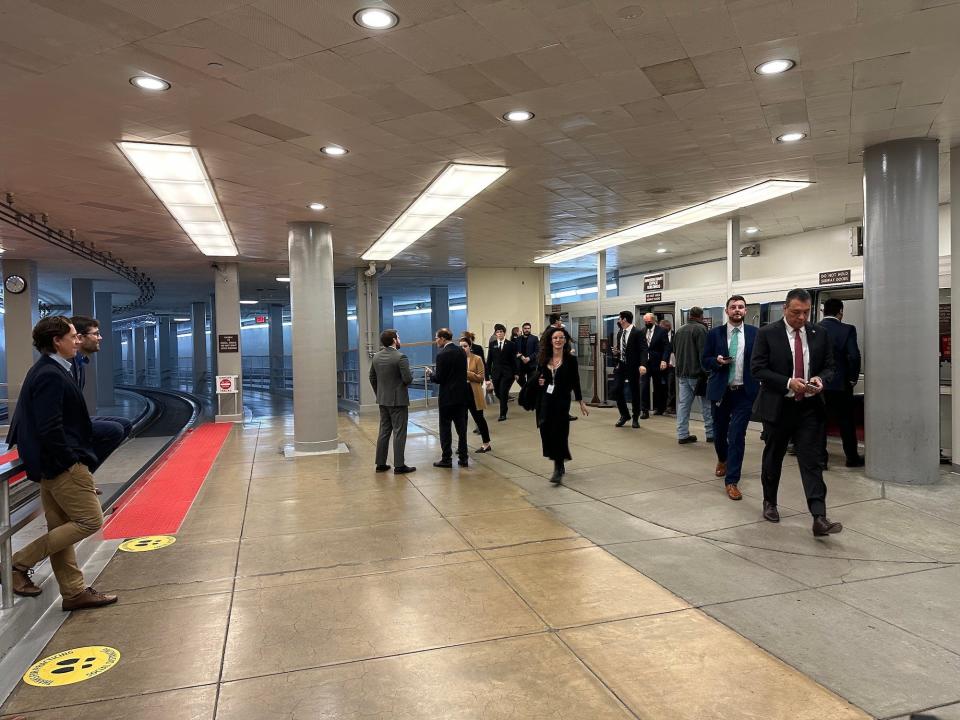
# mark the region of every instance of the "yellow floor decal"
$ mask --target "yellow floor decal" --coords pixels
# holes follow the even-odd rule
[[[159,535],[155,536],[147,536],[131,539],[124,542],[119,546],[119,549],[126,552],[144,552],[164,548],[176,542],[176,537],[167,535]]]
[[[104,646],[87,646],[63,651],[43,659],[34,664],[22,678],[26,684],[38,687],[62,686],[84,681],[106,672],[116,665],[120,658],[119,650]]]

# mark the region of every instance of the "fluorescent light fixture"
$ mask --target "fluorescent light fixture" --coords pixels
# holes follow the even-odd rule
[[[383,8],[365,8],[356,12],[353,17],[355,23],[367,29],[382,30],[391,28],[397,25],[399,21],[398,16],[394,13]]]
[[[755,73],[762,75],[771,75],[783,73],[791,69],[795,66],[795,61],[788,59],[776,59],[762,63],[755,68]]]
[[[800,132],[791,132],[779,136],[776,138],[777,142],[782,143],[790,143],[800,141],[806,137],[806,133]]]
[[[144,90],[153,91],[165,91],[171,88],[171,84],[163,79],[152,76],[141,75],[130,78],[130,83],[136,87]]]
[[[327,208],[324,204],[317,202],[311,202],[307,207],[314,211],[321,211]]]
[[[259,303],[259,301],[257,300],[248,300],[242,299],[238,302],[243,305],[255,305]]]
[[[577,258],[658,234],[707,219],[731,213],[741,208],[753,205],[801,190],[812,185],[809,181],[770,180],[671,214],[599,237],[577,246],[535,259],[535,263],[544,264],[553,264]]]
[[[238,251],[197,148],[190,146],[135,142],[120,142],[117,146],[201,252],[209,256],[237,256]]]
[[[429,231],[507,172],[508,167],[461,164],[450,164],[439,175],[414,201],[361,257],[366,261],[390,260]]]
[[[551,299],[559,299],[581,295],[597,294],[597,289],[596,285],[591,287],[581,288],[574,288],[557,291],[551,293]],[[606,286],[606,290],[617,290],[617,283],[608,283]],[[613,316],[614,319],[619,316]]]
[[[534,118],[534,113],[526,110],[513,110],[504,114],[502,118],[510,122],[524,122]]]
[[[333,145],[321,147],[321,152],[329,156],[342,156],[348,153],[349,151],[341,146]]]
[[[656,251],[657,254],[663,254],[668,252],[667,248],[666,248],[660,247],[662,248],[658,248]]]
[[[176,318],[176,317],[172,319],[175,322],[188,322],[192,319],[188,317],[182,317]]]
[[[754,226],[750,226],[752,227],[747,227],[745,230],[746,233],[751,235],[755,234],[759,232],[759,228]]]
[[[276,276],[275,280],[282,283],[289,283],[290,281],[290,277],[286,276]]]

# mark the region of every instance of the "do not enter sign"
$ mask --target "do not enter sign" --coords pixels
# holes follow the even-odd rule
[[[237,376],[217,376],[217,394],[225,394],[237,392]]]

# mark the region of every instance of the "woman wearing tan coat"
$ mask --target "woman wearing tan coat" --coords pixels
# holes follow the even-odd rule
[[[473,419],[481,435],[482,443],[481,447],[474,452],[479,453],[491,452],[489,429],[483,413],[486,406],[484,397],[485,393],[484,384],[484,361],[472,352],[475,337],[472,333],[466,332],[459,342],[467,357],[467,379],[471,390],[468,408]]]

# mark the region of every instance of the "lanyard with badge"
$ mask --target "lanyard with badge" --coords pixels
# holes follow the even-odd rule
[[[562,365],[562,361],[554,366],[550,366],[552,371],[551,379],[551,383],[546,387],[546,393],[549,395],[553,393],[555,385],[555,381],[557,372]]]

